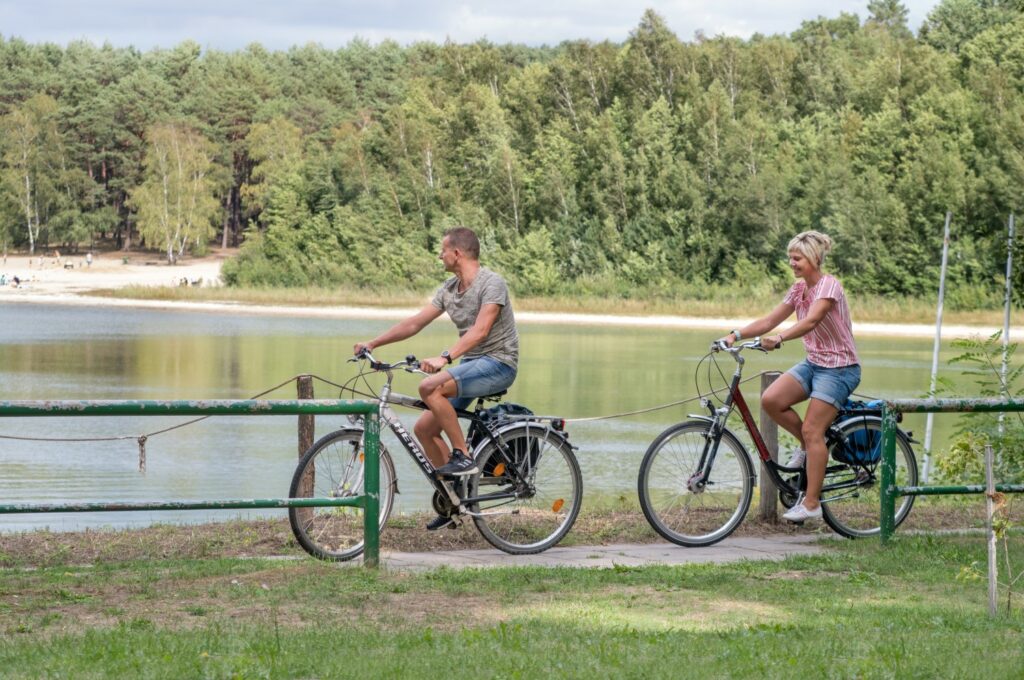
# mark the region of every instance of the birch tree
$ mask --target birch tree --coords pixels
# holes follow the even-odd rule
[[[49,204],[53,198],[52,164],[55,148],[59,141],[55,120],[58,105],[50,95],[40,94],[29,99],[22,105],[13,109],[0,120],[3,137],[3,182],[14,197],[28,238],[30,254],[34,254],[48,211]]]
[[[153,126],[148,130],[143,183],[131,192],[129,203],[137,211],[139,232],[150,246],[159,245],[165,250],[168,262],[172,264],[182,255],[190,242],[200,242],[210,239],[214,234],[213,222],[219,208],[219,203],[214,195],[210,175],[212,168],[212,151],[210,143],[191,128],[178,123],[167,123]]]

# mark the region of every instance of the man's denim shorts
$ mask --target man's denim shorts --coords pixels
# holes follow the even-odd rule
[[[828,368],[815,365],[806,360],[806,359],[786,372],[799,382],[808,396],[823,401],[840,410],[859,384],[861,377],[861,368],[858,364],[835,368]]]
[[[450,367],[446,370],[455,380],[458,390],[457,397],[450,399],[453,407],[460,409],[468,408],[475,397],[490,395],[506,389],[511,386],[517,376],[517,370],[508,365],[486,356],[463,359],[459,364]]]

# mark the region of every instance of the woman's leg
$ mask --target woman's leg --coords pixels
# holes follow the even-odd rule
[[[772,383],[762,396],[761,405],[769,417],[797,439],[803,449],[807,451],[803,437],[803,424],[799,415],[792,406],[807,399],[808,395],[802,385],[791,374],[785,373]]]
[[[825,433],[839,411],[831,404],[811,397],[803,423],[802,432],[807,458],[807,488],[802,505],[810,511],[820,506],[820,495],[827,465],[828,454],[825,438]]]

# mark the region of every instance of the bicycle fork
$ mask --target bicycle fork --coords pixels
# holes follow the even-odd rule
[[[697,494],[702,493],[706,488],[722,437],[723,422],[724,412],[728,414],[728,408],[723,407],[715,411],[715,416],[705,436],[705,441],[699,464],[696,472],[688,478],[686,486],[690,493]]]

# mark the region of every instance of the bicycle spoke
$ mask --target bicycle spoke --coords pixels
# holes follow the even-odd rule
[[[830,465],[825,477],[821,499],[824,519],[839,534],[849,537],[864,537],[878,534],[880,530],[880,464],[877,460],[867,465],[844,464]],[[851,438],[875,442],[880,446],[881,438],[881,423],[876,419],[857,417],[840,425],[840,439],[833,446],[832,458],[836,458],[835,449],[845,441]],[[896,483],[900,485],[916,484],[917,470],[914,453],[909,444],[902,436],[898,436],[896,451]],[[897,500],[896,515],[897,526],[906,517],[913,502],[913,497],[904,496]]]
[[[700,470],[699,466],[705,450],[709,425],[704,422],[692,422],[679,425],[665,432],[652,444],[643,461],[638,482],[641,504],[648,521],[664,538],[682,545],[708,545],[722,539],[734,530],[745,514],[752,494],[752,473],[748,456],[732,435],[722,436],[711,471],[702,488],[691,484],[691,480]]]
[[[516,429],[503,435],[502,442],[513,457],[522,478],[516,479],[510,469],[505,469],[494,480],[482,474],[474,479],[473,497],[479,495],[479,487],[498,484],[517,494],[517,498],[487,501],[481,499],[471,510],[480,514],[473,518],[482,535],[495,546],[508,552],[523,554],[539,552],[557,543],[571,527],[578,513],[582,492],[582,480],[570,446],[560,438],[549,434],[547,430],[534,425]],[[494,469],[496,463],[504,461],[497,448],[492,445],[480,453],[481,470]],[[500,514],[487,514],[491,509],[503,509]]]

